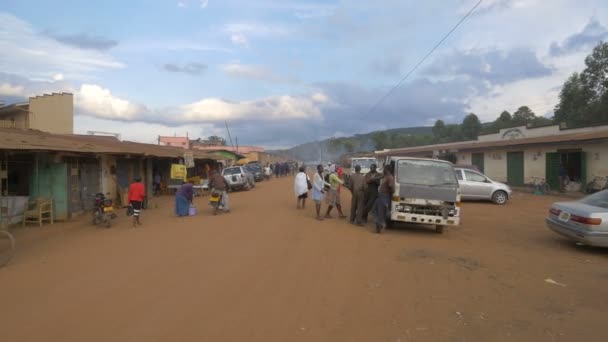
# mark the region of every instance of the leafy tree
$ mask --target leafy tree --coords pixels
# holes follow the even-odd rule
[[[507,111],[505,109],[500,115],[494,122],[492,126],[493,126],[494,129],[499,130],[501,129],[510,127],[512,124],[512,118],[511,114]]]
[[[342,143],[340,139],[332,138],[330,138],[328,142],[328,148],[329,152],[335,153],[341,149]]]
[[[477,139],[482,127],[481,123],[478,117],[473,113],[471,113],[465,117],[462,123],[461,129],[463,138],[469,140],[473,140]]]
[[[211,136],[206,140],[212,145],[219,145],[223,146],[226,145],[226,141],[224,138],[217,136]]]
[[[389,139],[388,135],[384,132],[378,132],[373,134],[372,138],[376,150],[382,150],[390,147],[389,144]]]
[[[355,150],[358,146],[358,142],[354,140],[350,139],[344,141],[343,145],[346,151],[350,153],[354,152]]]
[[[544,117],[545,116],[536,116],[533,120],[532,122],[532,126],[535,127],[545,126],[553,124],[554,122],[552,119]]]
[[[446,124],[444,137],[443,137],[436,142],[441,143],[445,143],[450,142],[459,141],[463,140],[463,135],[461,127],[461,125],[455,124],[449,124],[451,125],[447,125]]]
[[[445,125],[444,121],[440,120],[437,120],[434,125],[432,129],[433,134],[436,138],[440,138],[444,136],[445,132]]]
[[[529,107],[525,106],[520,106],[516,112],[514,112],[512,120],[515,126],[516,125],[527,125],[528,123],[532,123],[535,118],[536,117],[534,113]]]
[[[574,73],[564,84],[560,93],[560,101],[555,110],[555,120],[558,122],[565,122],[570,126],[580,126],[598,123],[603,123],[608,121],[608,43],[602,42],[595,47],[593,51],[585,60],[586,68],[580,73]]]

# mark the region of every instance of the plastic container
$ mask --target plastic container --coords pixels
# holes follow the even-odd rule
[[[189,216],[195,216],[197,211],[195,206],[190,206],[189,209]]]

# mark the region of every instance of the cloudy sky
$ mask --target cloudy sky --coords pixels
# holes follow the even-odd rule
[[[371,107],[417,63],[479,0],[438,0],[420,1],[398,0],[355,1],[343,0],[196,0],[66,1],[2,0],[0,12],[0,100],[9,104],[43,92],[69,91],[75,95],[76,132],[95,130],[121,133],[124,139],[153,143],[158,135],[225,136],[225,120],[240,143],[279,148],[333,136],[341,136],[381,129],[432,124],[437,119],[459,123],[467,112],[474,112],[484,121],[491,121],[503,110],[513,111],[521,105],[529,105],[537,114],[551,116],[561,85],[571,73],[584,68],[584,58],[600,40],[608,40],[608,6],[604,0],[484,0],[478,8],[410,78],[372,111]]]

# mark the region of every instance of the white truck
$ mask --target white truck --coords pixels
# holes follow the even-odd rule
[[[382,169],[376,158],[372,157],[356,157],[351,159],[351,169],[350,167],[351,174],[356,172],[355,171],[355,166],[359,165],[361,168],[361,173],[364,174],[370,172],[370,168],[372,164],[376,164],[377,168],[378,168],[378,172],[382,172]]]
[[[443,233],[444,227],[460,225],[460,206],[461,198],[459,184],[454,172],[453,165],[449,162],[440,160],[404,157],[387,157],[384,165],[390,165],[394,171],[395,185],[395,191],[391,199],[390,215],[387,219],[389,225],[393,222],[401,222],[435,226],[436,233]]]

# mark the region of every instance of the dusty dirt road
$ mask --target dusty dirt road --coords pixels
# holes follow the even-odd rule
[[[543,218],[553,198],[520,194],[504,207],[485,203],[465,203],[462,225],[441,235],[422,228],[400,228],[377,235],[338,219],[316,222],[312,207],[296,211],[291,177],[258,184],[256,190],[231,194],[232,214],[211,217],[203,199],[198,198],[199,216],[179,219],[171,216],[172,197],[157,200],[158,207],[144,212],[144,228],[131,229],[122,213],[111,230],[96,229],[81,221],[16,231],[18,254],[12,264],[0,270],[0,337],[4,341],[419,341],[605,341],[608,312],[608,251],[576,246],[545,229]],[[544,282],[549,278],[566,286]]]

